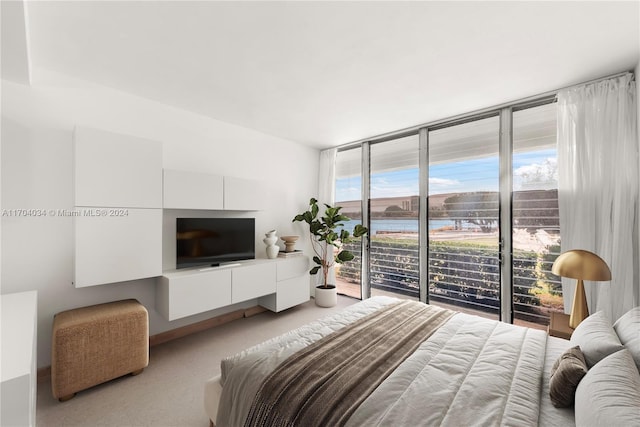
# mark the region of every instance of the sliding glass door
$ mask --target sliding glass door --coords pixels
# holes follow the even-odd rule
[[[495,116],[430,131],[428,136],[429,170],[428,195],[428,220],[429,224],[428,255],[429,303],[498,319],[500,315],[499,190],[499,117]]]

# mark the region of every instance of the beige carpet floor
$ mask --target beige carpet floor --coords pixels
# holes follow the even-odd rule
[[[239,319],[223,325],[151,348],[149,365],[141,375],[123,377],[78,393],[72,400],[61,403],[52,397],[49,382],[38,384],[36,423],[39,427],[61,426],[147,426],[206,427],[210,424],[204,411],[203,388],[206,380],[220,373],[220,359],[336,311],[358,301],[351,298],[339,296],[337,306],[329,309],[316,307],[312,301],[279,313],[266,312],[247,318]]]

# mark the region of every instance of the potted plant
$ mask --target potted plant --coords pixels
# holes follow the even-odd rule
[[[316,304],[323,307],[331,307],[337,303],[336,289],[335,285],[328,282],[330,269],[336,264],[343,264],[354,259],[354,254],[345,249],[344,245],[366,234],[369,230],[360,224],[354,225],[353,234],[343,228],[345,220],[349,222],[350,218],[340,213],[342,207],[338,206],[333,207],[325,204],[324,216],[318,218],[319,210],[316,198],[311,198],[309,204],[309,210],[294,217],[293,222],[306,222],[309,226],[311,242],[315,254],[313,260],[317,265],[310,270],[310,275],[316,275],[320,270],[322,274],[322,283],[316,287]]]

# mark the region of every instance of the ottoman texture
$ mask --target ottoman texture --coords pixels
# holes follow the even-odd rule
[[[136,299],[129,299],[64,311],[55,315],[53,324],[52,341],[51,379],[53,396],[61,401],[67,400],[74,396],[76,392],[130,373],[137,375],[149,364],[148,312]]]

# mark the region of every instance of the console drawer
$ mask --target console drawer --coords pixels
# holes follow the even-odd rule
[[[276,263],[267,262],[254,265],[250,265],[234,268],[232,271],[232,303],[241,302],[266,295],[271,294],[276,292]]]
[[[159,312],[169,320],[174,320],[232,304],[231,275],[230,269],[216,271],[198,272],[192,274],[178,275],[171,277],[162,276],[158,284],[156,306]]]
[[[308,275],[309,268],[309,260],[305,255],[300,257],[282,260],[279,260],[277,267],[277,281],[285,280],[297,277],[304,275]]]

